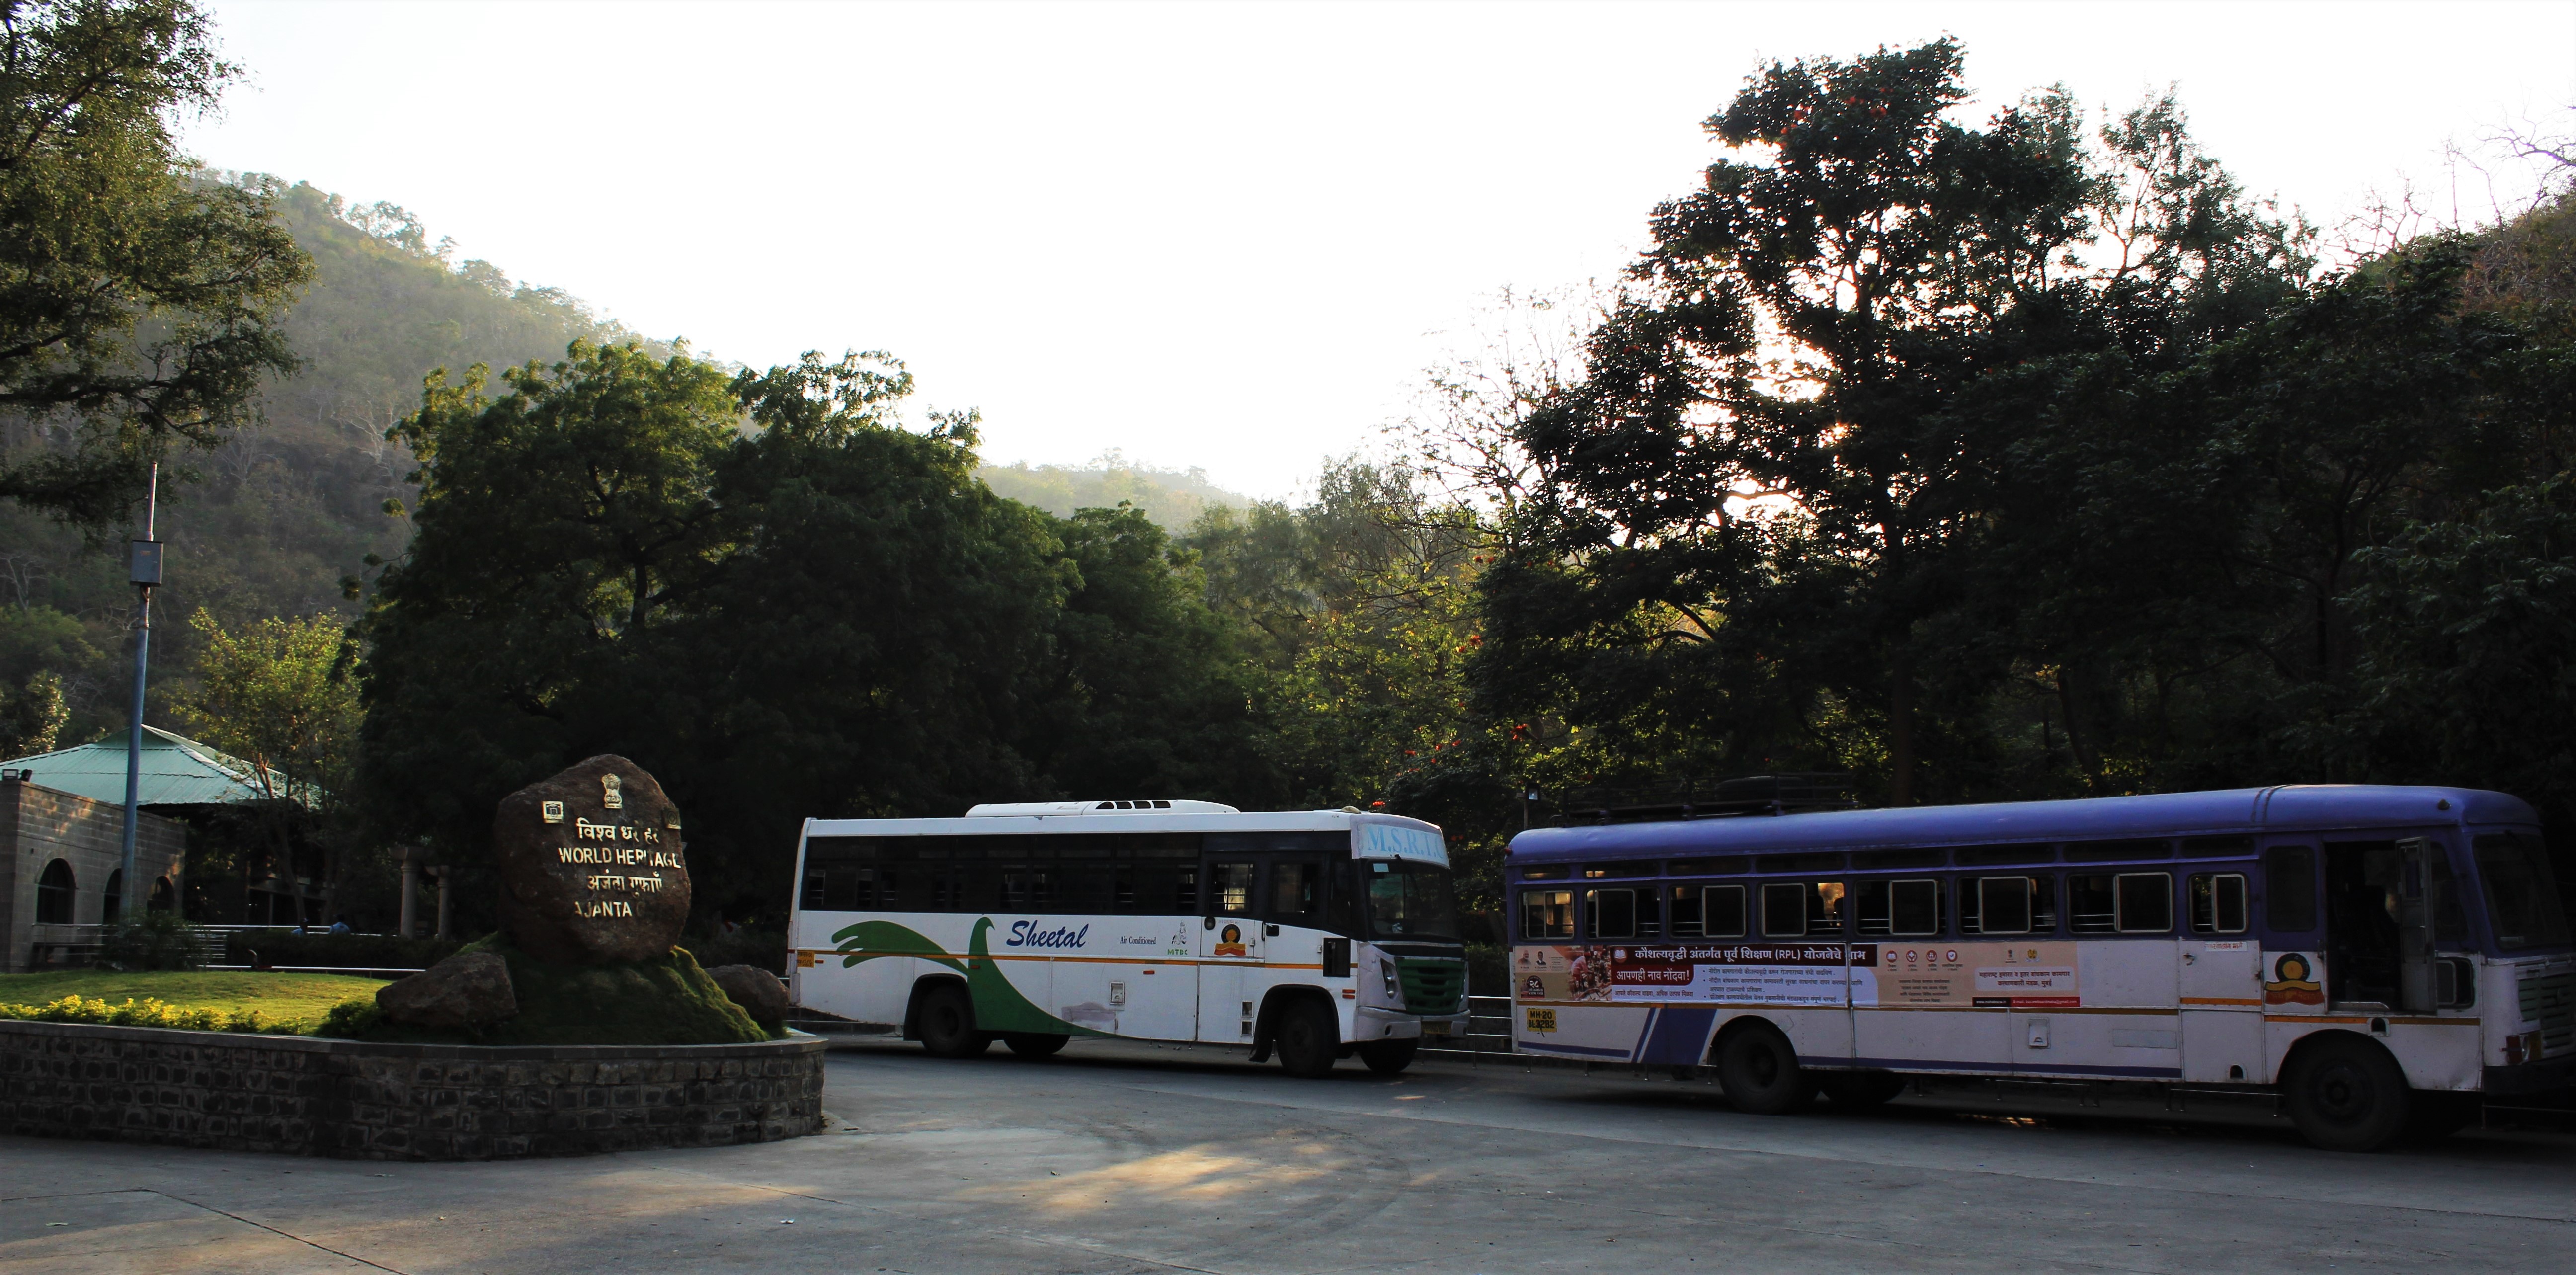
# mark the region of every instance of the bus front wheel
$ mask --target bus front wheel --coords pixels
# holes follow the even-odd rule
[[[1331,1007],[1315,999],[1300,996],[1282,1007],[1275,1038],[1281,1066],[1291,1075],[1308,1078],[1323,1077],[1332,1070],[1340,1050],[1338,1017]]]
[[[991,1038],[977,1030],[971,996],[963,985],[944,981],[924,991],[918,1010],[917,1029],[926,1051],[937,1057],[959,1059],[978,1056],[988,1048]]]
[[[2409,1123],[2409,1091],[2403,1074],[2385,1049],[2368,1040],[2345,1037],[2318,1040],[2301,1051],[2285,1082],[2287,1104],[2293,1124],[2305,1139],[2321,1149],[2361,1152],[2376,1150],[2392,1141]]]
[[[1012,1054],[1021,1058],[1040,1059],[1053,1056],[1064,1048],[1070,1039],[1067,1035],[1040,1033],[1005,1033],[1002,1039]]]
[[[1737,1109],[1750,1114],[1773,1115],[1786,1114],[1807,1105],[1815,1093],[1815,1080],[1800,1068],[1793,1046],[1778,1030],[1767,1025],[1755,1025],[1736,1030],[1719,1043],[1715,1060],[1724,1094]]]
[[[1357,1049],[1358,1056],[1371,1072],[1382,1075],[1393,1075],[1404,1072],[1414,1060],[1420,1043],[1416,1039],[1381,1040],[1361,1045]]]

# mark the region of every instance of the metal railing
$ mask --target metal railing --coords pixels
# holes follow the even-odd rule
[[[41,969],[82,968],[96,965],[101,957],[107,936],[117,926],[103,923],[64,924],[43,922],[32,929],[31,967]],[[226,935],[211,932],[205,927],[191,927],[186,937],[193,959],[200,965],[222,959],[227,953]]]
[[[1451,1037],[1445,1044],[1428,1046],[1420,1051],[1424,1056],[1471,1061],[1514,1054],[1511,1032],[1511,998],[1507,996],[1471,996],[1466,997],[1469,1012],[1468,1029],[1464,1034]]]

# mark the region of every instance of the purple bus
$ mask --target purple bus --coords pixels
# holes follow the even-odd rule
[[[2475,1119],[2481,1098],[2576,1083],[2576,954],[2532,807],[2501,792],[2435,787],[2289,786],[2083,800],[1678,819],[1533,829],[1513,838],[1508,858],[1515,1044],[1528,1054],[1641,1065],[1711,1065],[1733,1104],[1756,1113],[1785,1113],[1822,1094],[1839,1104],[1871,1106],[1929,1075],[2165,1084],[2277,1093],[2301,1134],[2320,1148],[2375,1150],[2403,1133],[2441,1135]]]

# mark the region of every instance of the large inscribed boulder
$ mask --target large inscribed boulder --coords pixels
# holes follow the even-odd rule
[[[683,852],[680,815],[653,777],[622,756],[596,756],[503,798],[496,813],[495,837],[501,880],[500,914],[505,934],[521,950],[541,961],[582,965],[660,958],[676,943],[691,903],[691,884]]]

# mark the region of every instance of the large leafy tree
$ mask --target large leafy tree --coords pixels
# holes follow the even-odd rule
[[[974,418],[944,415],[915,430],[896,415],[913,381],[891,358],[862,356],[730,374],[692,359],[576,344],[564,362],[513,370],[500,397],[437,376],[402,433],[422,459],[414,545],[382,574],[368,617],[366,793],[392,834],[428,839],[454,862],[479,862],[497,798],[587,754],[621,752],[655,772],[688,815],[692,860],[707,906],[753,910],[783,905],[797,825],[807,817],[954,814],[975,801],[1106,793],[1223,797],[1262,764],[1244,742],[1247,696],[1231,679],[1232,645],[1197,596],[1190,561],[1135,511],[1087,511],[1068,522],[997,496],[974,477]]]
[[[1505,563],[1485,583],[1494,654],[1478,673],[1490,707],[1516,716],[1550,704],[1599,734],[1625,738],[1638,766],[1713,769],[1855,764],[1880,776],[1888,800],[1916,800],[1927,754],[1956,771],[1973,754],[1983,696],[2015,668],[2009,634],[2029,596],[1988,566],[2043,404],[2064,376],[2175,364],[2279,299],[2301,268],[2296,230],[2261,216],[2190,142],[2171,102],[2153,102],[2090,139],[2063,92],[2037,93],[1975,128],[1959,122],[1961,50],[1943,41],[1859,58],[1770,65],[1707,128],[1731,153],[1708,168],[1701,189],[1659,207],[1629,293],[1587,343],[1585,373],[1516,428],[1540,475]]]
[[[269,197],[258,189],[205,180],[178,148],[170,127],[180,112],[210,108],[236,69],[214,55],[207,19],[189,0],[0,0],[0,424],[0,494],[93,529],[116,520],[140,491],[145,467],[174,446],[211,447],[251,419],[260,382],[295,365],[278,323],[280,308],[308,277],[309,260],[270,216]]]
[[[658,361],[638,348],[573,344],[565,361],[509,369],[494,399],[480,367],[455,384],[433,375],[420,408],[398,431],[420,463],[411,550],[381,574],[368,618],[366,765],[370,805],[395,817],[390,832],[429,838],[458,853],[480,845],[498,797],[611,742],[662,735],[649,668],[678,607],[705,589],[742,533],[741,520],[714,498],[715,471],[739,427],[740,406],[724,371],[681,356]]]

